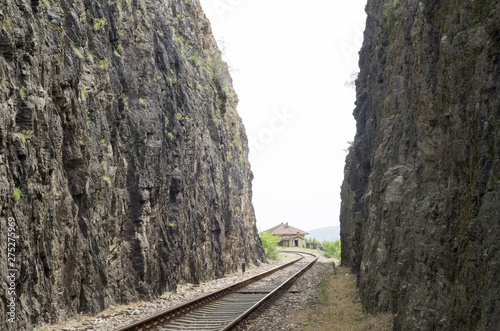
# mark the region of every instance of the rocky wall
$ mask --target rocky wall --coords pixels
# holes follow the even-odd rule
[[[357,124],[355,141],[346,160],[341,212],[342,262],[357,273],[361,301],[369,312],[392,312],[394,316],[394,330],[498,330],[500,326],[500,44],[500,4],[496,1],[437,1],[369,0],[365,9],[368,15],[363,46],[360,52],[360,72],[356,84],[357,99],[354,114]]]
[[[85,0],[4,0],[0,6],[0,247],[2,288],[0,292],[0,330],[31,330],[33,326],[59,321],[81,312],[96,313],[112,304],[151,299],[184,281],[195,282],[221,276],[236,269],[241,262],[257,263],[265,258],[257,232],[251,198],[251,174],[246,134],[236,110],[238,100],[229,75],[198,0],[121,0],[107,1]],[[10,300],[7,264],[8,234],[13,231],[16,235],[15,323],[7,321]],[[8,229],[8,218],[15,219],[16,229]]]

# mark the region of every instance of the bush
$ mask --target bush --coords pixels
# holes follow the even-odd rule
[[[321,244],[321,242],[315,238],[309,238],[311,239],[307,239],[307,240],[310,244],[315,245],[319,248],[319,247]]]
[[[340,240],[338,240],[334,242],[328,241],[324,241],[323,244],[324,253],[325,257],[330,258],[332,257],[338,260],[340,260],[341,252],[341,247]]]
[[[259,233],[265,253],[266,258],[272,260],[278,260],[278,253],[277,246],[280,241],[280,238],[269,233],[269,232],[264,231]]]
[[[17,202],[21,197],[21,192],[19,188],[15,188],[14,192],[13,193],[13,199],[16,204]]]

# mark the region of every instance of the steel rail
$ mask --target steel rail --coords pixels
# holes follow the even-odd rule
[[[208,303],[216,300],[234,292],[272,274],[277,271],[288,267],[304,258],[303,256],[302,256],[287,263],[262,273],[234,284],[230,285],[212,293],[198,297],[192,300],[161,312],[120,328],[115,331],[134,331],[155,330],[168,322],[197,308]],[[282,251],[283,253],[304,254],[315,255],[307,253],[288,251]]]
[[[266,303],[276,298],[288,289],[292,285],[294,281],[298,278],[306,271],[313,266],[316,261],[317,261],[318,257],[313,254],[301,252],[298,253],[311,255],[316,258],[293,275],[287,279],[272,291],[239,316],[232,322],[220,330],[221,331],[231,330],[240,324],[255,311],[261,307]],[[288,253],[294,253],[296,252],[290,251],[281,251]]]

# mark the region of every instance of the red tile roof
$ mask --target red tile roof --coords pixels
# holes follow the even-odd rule
[[[294,235],[301,234],[305,235],[309,233],[291,226],[287,223],[285,224],[281,223],[281,224],[265,231],[275,235]]]

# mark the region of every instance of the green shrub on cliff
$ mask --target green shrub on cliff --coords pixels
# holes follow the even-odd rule
[[[94,31],[96,31],[100,30],[105,27],[108,23],[106,18],[95,18],[93,21],[93,27]]]
[[[13,194],[13,199],[16,204],[18,200],[19,200],[21,196],[21,192],[19,188],[15,188]]]
[[[398,0],[386,0],[384,4],[384,9],[383,13],[386,17],[390,15],[394,10],[398,2]]]

